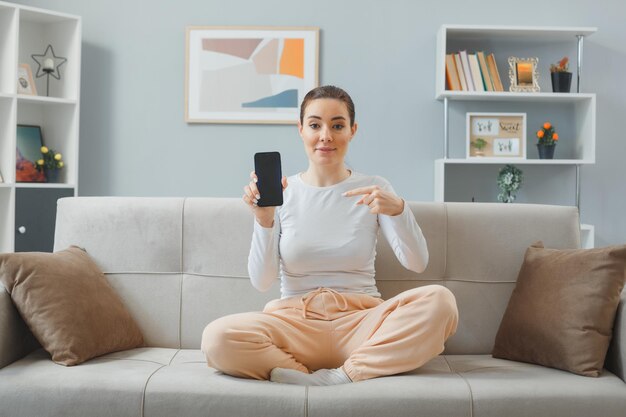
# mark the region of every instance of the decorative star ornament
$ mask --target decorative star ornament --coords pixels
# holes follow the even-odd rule
[[[48,45],[46,50],[43,55],[34,54],[30,56],[38,63],[38,67],[36,75],[36,78],[39,78],[49,74],[58,80],[62,79],[58,68],[68,60],[64,57],[56,56],[53,49],[52,45]],[[45,65],[51,62],[46,60],[52,60],[53,65]]]

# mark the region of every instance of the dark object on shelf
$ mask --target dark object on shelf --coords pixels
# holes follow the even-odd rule
[[[569,93],[570,91],[572,76],[572,72],[552,72],[551,75],[553,92],[559,93],[557,92]]]
[[[556,144],[551,145],[537,144],[538,151],[540,160],[541,159],[553,159]]]
[[[48,183],[59,183],[60,173],[60,169],[44,169],[45,176],[47,184]]]
[[[40,55],[36,54],[31,55],[32,59],[36,61],[38,65],[36,76],[36,79],[47,75],[46,96],[49,96],[49,79],[51,75],[58,80],[62,78],[58,68],[68,60],[64,57],[56,56],[53,49],[52,45],[48,45],[44,53]]]

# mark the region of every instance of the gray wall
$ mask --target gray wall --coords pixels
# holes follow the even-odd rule
[[[624,72],[626,65],[626,5],[617,0],[529,0],[522,3],[507,3],[497,0],[419,2],[407,0],[319,0],[315,2],[268,0],[189,0],[176,2],[128,0],[24,0],[20,3],[83,16],[83,41],[80,172],[80,195],[161,196],[210,196],[239,197],[252,169],[253,152],[278,149],[283,157],[283,171],[288,175],[307,168],[307,161],[295,126],[235,125],[187,125],[184,121],[184,69],[185,27],[189,25],[249,25],[320,26],[320,83],[339,85],[349,91],[355,100],[360,127],[347,160],[354,169],[387,177],[400,195],[410,200],[433,200],[433,160],[442,156],[443,104],[434,99],[436,31],[441,24],[454,24],[596,26],[600,30],[585,42],[584,91],[597,93],[597,165],[582,167],[581,220],[596,225],[596,246],[626,242],[626,162],[626,140],[623,136],[626,107]],[[518,202],[574,204],[574,167],[522,167],[528,180],[518,195]],[[468,177],[482,180],[450,184],[459,199],[495,200],[498,192],[494,167],[476,167]]]

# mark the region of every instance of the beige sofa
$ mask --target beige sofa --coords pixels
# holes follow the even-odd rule
[[[139,324],[149,347],[110,354],[74,367],[57,366],[35,342],[13,306],[7,293],[0,288],[0,417],[77,416],[178,416],[448,416],[452,417],[579,416],[625,417],[626,413],[626,329],[623,294],[616,321],[615,333],[603,375],[595,379],[541,366],[491,358],[494,339],[515,282],[527,245],[542,239],[547,247],[568,248],[579,246],[578,211],[571,207],[510,204],[409,203],[427,238],[431,258],[427,270],[419,275],[401,267],[382,236],[379,240],[376,266],[378,286],[385,299],[414,286],[436,283],[450,288],[456,296],[460,313],[459,331],[448,341],[445,352],[417,370],[404,374],[332,387],[308,387],[234,378],[207,367],[199,348],[202,330],[208,322],[226,314],[263,309],[264,303],[279,296],[278,285],[266,293],[258,293],[249,283],[246,264],[253,224],[251,215],[240,199],[194,198],[121,198],[89,197],[60,199],[58,206],[55,251],[73,244],[85,248],[103,270]]]

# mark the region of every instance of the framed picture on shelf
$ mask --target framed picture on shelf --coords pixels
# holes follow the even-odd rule
[[[33,78],[32,72],[30,66],[27,64],[19,64],[18,70],[18,74],[17,93],[27,95],[37,95],[36,87]]]
[[[538,63],[538,58],[526,58],[508,57],[509,66],[510,90],[512,92],[540,92],[540,88],[538,84],[538,73],[537,69]]]
[[[299,116],[298,107],[305,94],[318,84],[319,28],[305,27],[203,27],[188,27],[186,32],[185,109],[185,119],[187,123],[241,123],[296,124]]]
[[[16,133],[17,146],[16,153],[16,182],[46,182],[45,172],[37,170],[36,165],[37,161],[42,159],[41,147],[43,146],[43,140],[40,126],[24,125],[18,125]]]
[[[466,118],[466,158],[470,159],[479,158],[496,158],[519,159],[526,159],[526,113],[467,113]]]

